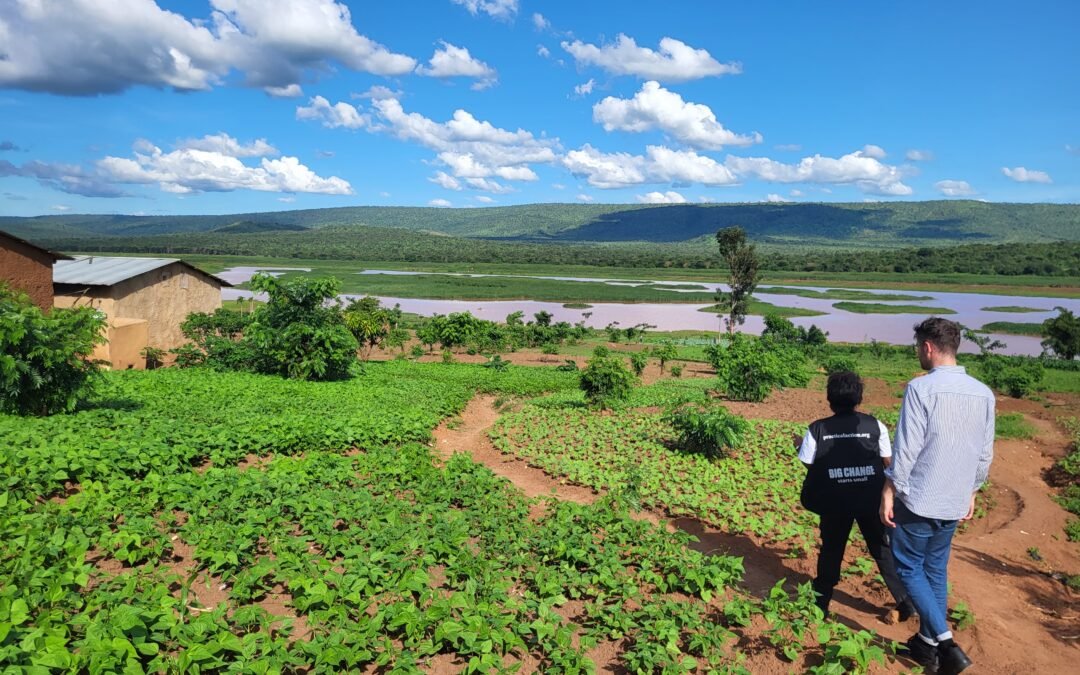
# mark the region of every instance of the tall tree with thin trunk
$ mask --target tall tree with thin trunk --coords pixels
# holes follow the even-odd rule
[[[759,281],[760,263],[756,255],[755,247],[748,242],[745,231],[739,225],[718,230],[716,237],[720,254],[727,264],[729,269],[728,284],[730,291],[718,291],[715,298],[718,306],[726,315],[725,322],[729,334],[735,331],[736,326],[744,324],[749,308],[750,299]]]

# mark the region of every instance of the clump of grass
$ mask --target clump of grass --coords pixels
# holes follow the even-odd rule
[[[985,332],[1038,337],[1042,335],[1042,323],[1014,322],[1004,321],[986,323],[981,327],[980,331]]]
[[[954,310],[946,308],[901,304],[889,304],[866,302],[843,301],[832,304],[833,308],[849,312],[863,314],[906,314],[937,315],[956,314]]]
[[[1000,439],[1033,439],[1037,431],[1034,425],[1027,421],[1023,414],[1017,413],[997,414],[995,425],[995,438]]]

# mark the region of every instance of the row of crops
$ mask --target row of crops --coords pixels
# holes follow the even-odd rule
[[[730,533],[750,533],[767,542],[788,548],[790,553],[808,553],[817,541],[815,516],[795,506],[805,471],[795,457],[791,439],[805,431],[805,426],[773,421],[755,421],[745,441],[730,456],[719,461],[677,450],[677,437],[660,412],[626,412],[620,415],[601,415],[589,410],[553,406],[556,397],[550,397],[499,419],[490,436],[500,451],[522,457],[551,474],[567,478],[573,482],[603,490],[632,489],[644,506],[675,516],[692,516]]]
[[[757,644],[793,659],[818,642],[815,672],[844,672],[882,654],[869,634],[819,622],[805,589],[791,594],[779,586],[765,599],[740,592],[741,558],[701,555],[687,546],[687,537],[630,517],[625,491],[590,507],[554,501],[539,516],[519,491],[462,455],[439,465],[426,442],[438,420],[460,411],[477,390],[520,396],[574,397],[575,375],[548,369],[509,368],[500,372],[474,366],[394,362],[369,365],[364,375],[344,383],[310,383],[194,369],[110,374],[95,399],[74,414],[38,419],[0,417],[0,672],[358,672],[375,668],[404,673],[436,669],[475,672],[593,672],[595,649],[614,644],[625,667],[634,672],[745,672],[745,645]],[[642,395],[660,400],[693,397],[684,385],[663,385]],[[552,419],[514,417],[500,428],[506,432]],[[757,527],[782,538],[779,524]],[[661,486],[649,481],[640,485],[642,495]],[[543,408],[526,408],[527,415],[546,415]]]

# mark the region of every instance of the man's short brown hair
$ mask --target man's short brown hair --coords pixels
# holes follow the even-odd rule
[[[956,322],[938,317],[931,317],[914,326],[915,338],[918,343],[929,342],[944,353],[956,354],[959,348],[961,339],[961,326]]]

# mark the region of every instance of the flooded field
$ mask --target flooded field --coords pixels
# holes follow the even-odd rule
[[[567,309],[561,303],[524,300],[441,300],[378,296],[385,305],[399,304],[404,311],[427,316],[467,311],[481,318],[500,321],[513,311],[522,311],[528,316],[541,311],[551,312],[555,321],[584,322],[591,327],[602,328],[612,323],[625,327],[646,323],[660,330],[719,330],[721,320],[716,314],[699,311],[709,305],[679,301],[678,292],[725,289],[724,284],[639,280],[616,280],[599,278],[536,276],[530,278],[618,285],[650,285],[660,288],[671,286],[672,301],[661,303],[592,303],[589,309]],[[920,300],[891,300],[886,297],[895,294],[892,290],[866,289],[865,293],[884,298],[866,298],[880,304],[925,306],[929,308],[947,308],[955,312],[950,318],[975,328],[994,321],[1040,322],[1055,315],[1057,305],[1080,313],[1080,299],[1024,297],[947,292],[916,292]],[[835,308],[836,299],[811,298],[783,293],[783,288],[772,292],[766,284],[756,296],[778,306],[795,307],[822,312],[820,316],[791,319],[798,325],[816,324],[829,333],[831,341],[864,342],[874,339],[895,344],[910,344],[913,324],[927,315],[918,313],[892,314],[861,314]],[[1011,354],[1038,355],[1041,350],[1039,338],[1013,335],[995,335],[1008,346],[1003,352]],[[307,268],[275,268],[233,267],[218,275],[235,285],[246,282],[257,270],[280,274],[289,271],[311,271]],[[1042,310],[1019,315],[1011,312],[987,311],[983,308],[1016,305]],[[741,330],[759,334],[763,328],[763,318],[751,315]],[[414,275],[431,273],[388,270],[363,270],[357,274]],[[223,298],[227,300],[253,295],[249,290],[223,289]],[[826,291],[828,287],[800,287],[804,289]],[[453,275],[475,277],[488,277],[500,275]],[[509,277],[520,281],[521,276]]]

